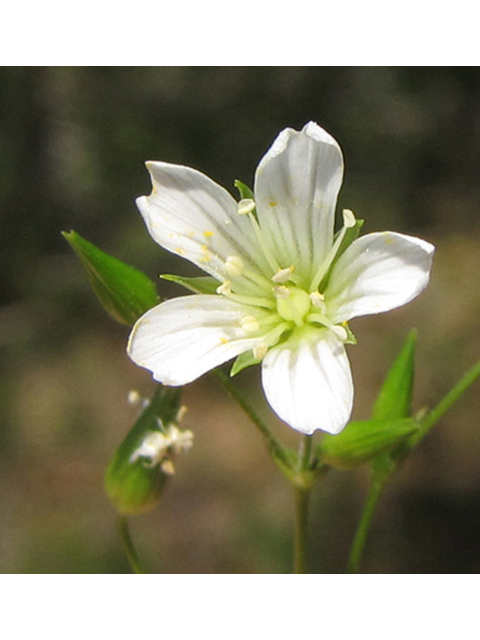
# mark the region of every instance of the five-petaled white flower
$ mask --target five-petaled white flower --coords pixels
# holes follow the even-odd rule
[[[312,121],[299,132],[289,128],[281,132],[256,169],[254,199],[242,199],[239,203],[225,190],[203,174],[191,168],[160,162],[147,162],[153,185],[152,195],[136,200],[152,238],[166,249],[187,258],[219,282],[216,293],[190,295],[165,301],[140,317],[131,334],[127,351],[135,363],[152,371],[154,379],[167,385],[183,385],[240,354],[262,363],[262,380],[266,397],[277,415],[296,430],[310,435],[317,429],[338,434],[349,421],[353,400],[353,387],[350,368],[344,345],[352,335],[346,323],[354,317],[388,311],[412,300],[427,286],[434,247],[423,240],[392,232],[372,233],[356,239],[345,249],[344,235],[357,224],[352,211],[343,211],[343,229],[334,237],[334,212],[343,174],[343,157],[337,141]]]

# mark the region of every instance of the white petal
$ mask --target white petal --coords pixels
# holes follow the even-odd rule
[[[153,187],[151,195],[138,198],[137,205],[154,240],[167,250],[185,257],[210,274],[219,279],[225,278],[225,261],[230,256],[239,256],[246,267],[258,270],[256,263],[257,257],[262,265],[265,261],[259,249],[249,220],[244,216],[237,215],[237,203],[227,191],[200,172],[183,166],[160,162],[148,162],[147,167],[150,171]]]
[[[128,346],[129,356],[135,363],[151,371],[155,380],[167,385],[177,386],[187,384],[217,366],[252,348],[259,339],[246,333],[240,326],[241,318],[253,313],[251,308],[233,302],[218,295],[193,295],[168,300],[150,310],[137,321],[131,333]]]
[[[368,234],[354,241],[340,258],[334,268],[325,294],[328,302],[328,315],[336,323],[360,316],[384,312],[403,305],[415,298],[426,286],[428,282],[433,254],[435,249],[433,245],[418,238],[390,232]]]
[[[335,206],[343,175],[343,159],[339,145],[330,135],[311,121],[299,132],[289,128],[282,131],[260,163],[256,172],[255,191],[259,221],[270,241],[273,250],[282,268],[295,265],[296,271],[306,278],[310,278],[332,245]]]
[[[278,416],[296,430],[309,435],[319,429],[335,434],[340,432],[348,422],[353,404],[353,386],[350,367],[344,346],[329,330],[316,330],[299,341],[290,341],[271,349],[264,358],[262,370],[263,385],[267,399]]]

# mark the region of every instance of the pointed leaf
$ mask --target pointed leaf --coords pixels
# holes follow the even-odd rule
[[[62,232],[63,235],[82,262],[93,290],[106,311],[118,322],[131,326],[142,315],[151,308],[159,303],[159,298],[156,292],[154,283],[144,274],[102,251],[72,230],[70,233]]]
[[[399,355],[397,357],[387,375],[376,401],[373,409],[372,418],[382,420],[400,418],[405,418],[411,415],[412,411],[412,401],[414,377],[414,362],[416,338],[416,331],[412,330],[408,336]]]

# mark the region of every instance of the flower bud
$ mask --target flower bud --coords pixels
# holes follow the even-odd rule
[[[418,423],[412,419],[399,419],[397,420],[374,420],[351,422],[339,435],[325,435],[316,452],[321,461],[336,468],[344,470],[350,469],[370,461],[378,455],[393,448],[402,442],[418,429]]]
[[[105,477],[105,488],[110,499],[118,512],[123,515],[145,513],[154,508],[165,486],[167,480],[174,472],[173,458],[175,454],[189,449],[193,443],[193,433],[188,430],[180,430],[176,425],[182,412],[179,402],[181,390],[167,388],[161,386],[116,451],[107,469]]]

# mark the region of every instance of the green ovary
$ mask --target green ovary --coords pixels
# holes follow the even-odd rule
[[[276,301],[278,314],[286,321],[293,321],[298,325],[303,324],[303,320],[309,312],[311,308],[311,300],[308,293],[304,290],[297,287],[288,287],[290,293],[285,296],[278,296]]]

